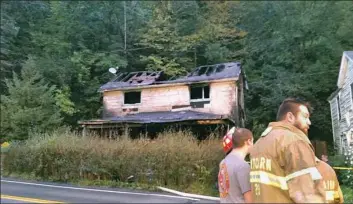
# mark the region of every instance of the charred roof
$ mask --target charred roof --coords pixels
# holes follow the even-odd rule
[[[187,83],[194,83],[204,81],[209,81],[223,79],[232,78],[236,78],[240,75],[242,70],[240,62],[228,62],[230,63],[225,63],[210,65],[201,66],[196,68],[191,72],[187,75],[173,80],[166,80],[166,76],[164,75],[162,71],[158,72],[152,72],[146,71],[126,73],[122,73],[118,74],[116,78],[100,87],[99,91],[105,91],[135,87],[137,88],[150,85],[159,84]]]
[[[225,120],[229,121],[233,123],[233,121],[227,116],[217,114],[200,112],[189,110],[184,111],[171,111],[149,112],[142,112],[134,114],[128,114],[124,116],[117,116],[97,121],[103,123],[129,123],[142,124],[159,123],[163,123],[178,122],[184,121],[207,120]],[[94,121],[85,121],[84,123],[96,122]]]
[[[157,81],[165,79],[164,75],[162,71],[156,72],[145,71],[141,71],[139,72],[132,72],[128,73],[128,72],[118,74],[113,80],[107,83],[100,87],[100,91],[102,91],[121,88],[138,86],[145,85],[149,85],[154,83]]]
[[[208,81],[221,79],[234,78],[239,77],[239,76],[241,72],[241,64],[238,62],[232,62],[228,63],[224,63],[211,65],[201,66],[196,68],[190,73],[186,76],[178,78],[178,79],[166,81],[162,83],[174,83],[189,82]]]

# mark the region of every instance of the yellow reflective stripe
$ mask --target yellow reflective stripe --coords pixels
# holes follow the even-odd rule
[[[311,176],[313,180],[317,180],[322,179],[322,177],[320,173],[317,169],[316,167],[311,167],[309,168],[300,170],[295,172],[291,174],[286,176],[286,179],[287,181],[296,177],[304,175],[309,173]]]
[[[267,172],[261,171],[254,171],[250,172],[250,182],[253,183],[260,183],[277,187],[282,189],[283,190],[288,190],[288,187],[286,182],[285,177],[276,176],[276,175]]]
[[[310,174],[313,180],[317,180],[322,178],[321,174],[319,172],[316,167],[309,167],[311,168],[304,169],[293,173],[289,175],[284,177],[275,175],[264,171],[251,171],[250,174],[250,182],[253,183],[260,183],[277,187],[282,189],[283,190],[288,190],[288,188],[287,181],[288,181],[296,177],[307,174]]]
[[[347,167],[333,167],[334,169],[345,170],[353,170],[353,168]]]

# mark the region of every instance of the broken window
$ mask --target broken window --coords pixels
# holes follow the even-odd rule
[[[210,89],[209,85],[203,85],[201,86],[191,86],[190,89],[190,99],[193,100],[206,100],[210,98]]]
[[[137,91],[133,92],[125,92],[124,95],[124,104],[137,104],[141,103],[141,93],[140,91]]]

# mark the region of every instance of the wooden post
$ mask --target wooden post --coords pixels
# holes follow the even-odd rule
[[[129,139],[129,128],[128,124],[125,124],[125,126],[124,135],[125,139]]]
[[[87,129],[86,125],[83,125],[82,136],[83,137],[85,137],[87,133]]]

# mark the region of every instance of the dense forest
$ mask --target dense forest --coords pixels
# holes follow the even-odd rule
[[[0,84],[1,104],[1,140],[16,139],[25,139],[31,131],[49,131],[63,125],[77,128],[77,120],[99,118],[102,111],[102,98],[97,88],[112,78],[107,68],[119,66],[119,71],[162,70],[171,77],[184,74],[197,66],[230,61],[240,61],[246,73],[249,86],[249,90],[245,93],[246,103],[247,127],[258,133],[264,130],[268,122],[274,120],[277,108],[283,98],[289,96],[298,96],[307,99],[314,107],[310,137],[328,141],[332,140],[330,112],[327,98],[335,90],[342,51],[353,49],[353,4],[349,1],[292,1],[288,2],[274,1],[247,2],[227,1],[209,1],[192,0],[188,1],[1,1],[1,80]]]

